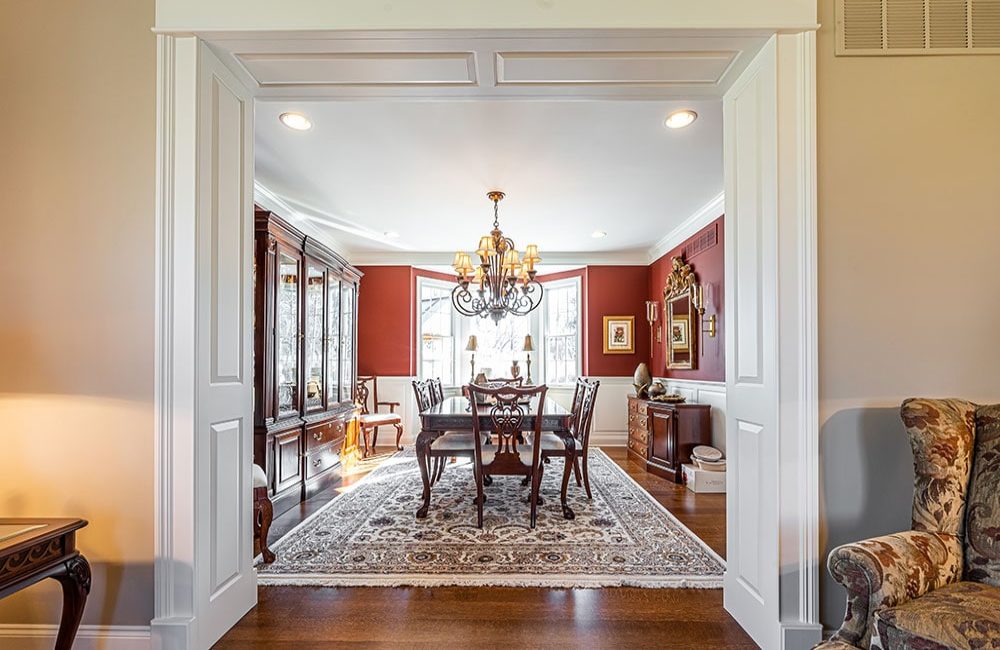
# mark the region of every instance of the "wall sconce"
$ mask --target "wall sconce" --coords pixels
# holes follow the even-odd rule
[[[695,284],[690,287],[692,305],[702,319],[702,332],[713,338],[717,336],[717,317],[714,313],[707,318],[703,317],[705,312],[704,301],[703,285]]]
[[[650,327],[650,353],[652,356],[653,344],[653,337],[654,325],[656,325],[655,329],[656,335],[656,343],[662,343],[661,330],[658,324],[657,326],[658,316],[658,311],[659,303],[655,301],[646,301],[646,317]]]

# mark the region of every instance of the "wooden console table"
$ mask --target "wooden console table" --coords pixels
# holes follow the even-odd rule
[[[691,452],[696,445],[711,445],[711,429],[710,406],[702,404],[671,404],[642,399],[630,394],[628,398],[628,454],[630,458],[645,465],[648,471],[678,483],[682,483],[682,465],[691,462]]]
[[[47,578],[52,578],[61,583],[63,594],[63,609],[55,646],[56,650],[70,650],[75,639],[91,584],[91,568],[85,557],[75,549],[75,532],[87,525],[87,521],[80,519],[14,519],[0,518],[0,599]]]

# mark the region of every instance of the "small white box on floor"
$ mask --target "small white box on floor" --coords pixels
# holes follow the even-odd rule
[[[688,489],[698,493],[726,493],[726,472],[720,472],[703,470],[689,464],[684,464],[682,467],[682,476],[683,482]]]

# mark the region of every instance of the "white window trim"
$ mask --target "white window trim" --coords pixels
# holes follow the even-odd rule
[[[414,343],[416,347],[416,362],[415,375],[417,379],[422,379],[423,359],[423,331],[421,314],[419,307],[424,287],[428,287],[449,290],[453,287],[454,283],[427,277],[417,276],[416,294],[414,298],[415,304],[416,333]],[[457,328],[457,314],[452,307],[452,331],[453,345],[455,349],[453,356],[454,371],[458,369],[458,361],[457,352],[459,347],[458,342],[460,334]],[[455,374],[453,375],[456,379],[461,375]],[[447,386],[451,389],[455,386]]]
[[[583,309],[582,292],[582,284],[580,276],[574,276],[565,279],[549,281],[544,283],[545,291],[571,286],[575,287],[577,296],[578,320],[576,337],[577,352],[576,377],[582,377],[582,362],[584,353],[582,331],[583,333],[585,313]],[[536,339],[536,356],[538,360],[537,364],[539,372],[538,377],[544,380],[545,376],[545,365],[546,333],[545,329],[546,319],[540,316],[536,319],[540,322],[539,335]],[[546,385],[557,388],[572,387],[575,383],[571,383],[552,383]],[[539,310],[544,309],[544,305],[539,307]]]
[[[452,308],[452,335],[454,348],[453,357],[454,362],[453,377],[457,383],[445,387],[452,389],[465,385],[464,378],[468,373],[468,362],[465,349],[467,335],[462,325],[462,316]],[[545,320],[543,316],[544,304],[529,314],[529,330],[536,344],[536,350],[532,354],[532,375],[535,380],[545,380]],[[545,289],[575,286],[577,293],[577,303],[579,312],[577,332],[577,358],[576,377],[582,376],[584,313],[582,299],[582,285],[580,277],[571,277],[566,279],[544,282]],[[418,276],[415,302],[418,307],[425,286],[451,291],[456,286],[454,282]],[[415,374],[418,379],[422,378],[423,360],[423,334],[419,308],[416,309],[416,337],[414,343],[417,349]],[[555,388],[573,387],[573,382],[564,384],[547,384]]]

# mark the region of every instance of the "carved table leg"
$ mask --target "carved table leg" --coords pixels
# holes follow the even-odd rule
[[[400,444],[401,437],[403,433],[403,429],[401,425],[397,424],[393,426],[396,428],[396,450],[401,450],[404,448]]]
[[[56,650],[70,650],[73,645],[82,616],[91,585],[91,570],[88,562],[83,555],[78,555],[64,562],[64,568],[62,572],[52,576],[56,580],[60,582],[63,592],[63,609],[55,647]]]
[[[431,489],[429,473],[429,457],[430,445],[432,441],[432,435],[425,431],[421,431],[418,435],[415,445],[416,454],[421,475],[423,489],[422,494],[422,504],[418,509],[416,513],[416,518],[426,518],[429,509]]]

